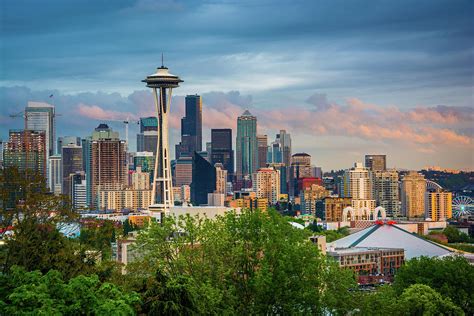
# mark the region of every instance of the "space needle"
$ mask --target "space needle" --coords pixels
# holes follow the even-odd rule
[[[179,83],[184,81],[177,76],[170,73],[167,67],[163,66],[163,55],[162,58],[162,64],[155,73],[148,76],[141,82],[146,82],[146,86],[152,89],[156,111],[156,116],[158,120],[158,138],[153,181],[151,203],[149,207],[149,211],[154,212],[167,213],[174,204],[172,185],[171,170],[169,147],[168,124],[168,116],[170,109],[172,93],[173,88],[179,87]]]

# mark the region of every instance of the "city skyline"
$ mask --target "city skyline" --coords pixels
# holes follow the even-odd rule
[[[184,115],[184,95],[197,93],[203,97],[203,141],[210,140],[210,128],[231,128],[236,136],[236,118],[248,108],[259,120],[258,134],[267,134],[270,140],[282,128],[293,136],[293,152],[308,152],[323,170],[348,168],[354,161],[362,161],[365,153],[387,154],[389,167],[417,169],[430,164],[447,168],[473,169],[474,152],[472,123],[474,119],[472,99],[472,29],[469,18],[474,8],[471,2],[432,1],[414,4],[385,2],[379,6],[370,3],[346,2],[344,7],[324,2],[316,4],[262,3],[164,2],[139,1],[132,3],[101,4],[91,8],[72,6],[68,9],[61,3],[44,3],[37,7],[34,2],[26,9],[11,3],[5,5],[4,28],[1,32],[3,45],[2,72],[0,79],[0,139],[8,140],[8,130],[22,127],[22,120],[8,117],[24,108],[29,100],[47,102],[56,105],[57,136],[86,136],[101,122],[109,124],[124,137],[124,125],[108,121],[151,116],[152,96],[139,85],[142,74],[159,65],[161,51],[165,52],[165,62],[187,79],[173,102],[170,120],[171,151],[179,138],[180,120]],[[151,15],[175,26],[185,20],[198,27],[191,30],[186,26],[177,27],[172,38],[156,29],[161,45],[141,34],[143,20],[150,21]],[[137,127],[130,124],[130,140],[132,144]],[[54,14],[73,9],[75,14],[60,16]],[[261,16],[263,11],[267,17],[243,23],[253,17]],[[108,17],[117,22],[110,26],[103,23]],[[97,40],[106,33],[110,41]],[[119,43],[115,33],[125,40]],[[236,25],[243,26],[238,33]],[[150,22],[157,26],[163,22]]]

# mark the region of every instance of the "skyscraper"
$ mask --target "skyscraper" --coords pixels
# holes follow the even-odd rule
[[[192,167],[191,199],[192,205],[198,205],[207,204],[208,200],[208,193],[213,193],[216,189],[216,168],[203,157],[199,154],[196,151],[193,156]]]
[[[345,171],[343,179],[343,197],[352,197],[352,207],[357,210],[363,208],[367,208],[371,211],[375,210],[376,202],[373,196],[373,176],[371,171],[367,168],[363,167],[362,163],[359,162],[355,163],[353,168]]]
[[[61,194],[62,180],[62,172],[61,155],[53,155],[48,158],[48,188],[49,186],[51,192],[57,195]]]
[[[415,171],[411,171],[402,177],[401,190],[402,214],[403,215],[409,218],[420,217],[418,218],[423,218],[425,213],[425,201],[426,185],[426,181],[423,175],[418,173]]]
[[[71,197],[72,205],[74,210],[78,210],[87,208],[88,204],[87,203],[87,188],[86,181],[85,172],[81,171],[70,175],[70,182],[72,187],[71,192]]]
[[[148,117],[144,118],[140,118],[140,133],[137,134],[137,152],[153,152],[154,155],[156,155],[157,143],[157,138],[158,122],[156,117]]]
[[[5,144],[4,151],[4,167],[16,167],[21,171],[37,173],[46,178],[47,163],[46,154],[46,136],[45,131],[17,130],[9,130],[9,141]]]
[[[385,208],[387,215],[392,217],[400,215],[399,199],[399,195],[398,172],[395,170],[387,170],[383,171],[373,171],[373,183],[374,199],[376,200],[376,204]]]
[[[118,132],[115,132],[105,124],[100,124],[93,133],[90,139],[90,153],[88,159],[89,170],[86,170],[86,174],[90,174],[86,182],[90,193],[90,202],[93,207],[97,207],[97,194],[99,190],[119,190],[123,188],[127,182],[127,170],[128,172],[126,157],[126,142],[119,139]]]
[[[70,186],[72,185],[70,176],[76,174],[76,172],[83,171],[83,166],[82,147],[72,143],[62,146],[61,150],[62,168],[62,194],[66,195],[71,196],[72,191]]]
[[[193,161],[192,157],[186,156],[182,156],[176,161],[175,168],[175,181],[173,186],[180,187],[184,185],[191,185],[192,181],[192,171]]]
[[[57,154],[61,155],[62,153],[62,148],[64,145],[73,144],[78,145],[76,146],[81,146],[81,138],[76,136],[61,136],[63,137],[58,137],[57,144]]]
[[[276,135],[276,142],[280,144],[282,158],[281,162],[285,164],[287,167],[291,165],[292,150],[291,139],[291,135],[286,132],[286,130],[280,130],[279,134]]]
[[[366,155],[365,158],[365,167],[372,171],[382,171],[386,170],[386,155]]]
[[[434,221],[444,221],[448,219],[452,218],[452,193],[444,191],[440,189],[425,193],[425,217],[429,218]]]
[[[247,109],[239,118],[238,116],[237,125],[236,150],[236,172],[237,180],[249,179],[252,173],[257,170],[258,162],[257,132],[257,118],[251,114]]]
[[[268,143],[268,139],[267,135],[257,135],[258,158],[258,168],[265,168],[267,165],[267,161]]]
[[[312,177],[311,156],[306,153],[297,153],[291,156],[291,161],[289,183],[289,195],[293,197],[299,195],[298,188],[298,181],[299,179]]]
[[[47,103],[39,102],[32,102],[30,101],[25,109],[25,130],[29,130],[44,131],[46,140],[46,158],[47,158],[55,153],[55,148],[54,144],[55,140],[55,107]]]
[[[202,151],[202,97],[196,94],[197,95],[187,95],[185,99],[185,116],[181,120],[181,142],[175,146],[176,159],[177,159],[184,154],[192,158],[194,151],[198,152]]]
[[[231,181],[234,173],[234,153],[232,147],[232,129],[211,129],[211,164],[214,165],[217,163],[222,163],[223,167],[228,173],[228,181]]]
[[[252,176],[252,180],[253,190],[256,194],[257,198],[264,198],[268,199],[268,203],[275,204],[280,200],[280,178],[279,171],[272,168],[259,168]]]

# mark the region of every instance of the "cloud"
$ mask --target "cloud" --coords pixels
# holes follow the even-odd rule
[[[281,129],[285,129],[292,134],[295,145],[294,151],[308,150],[324,140],[331,146],[332,150],[340,150],[356,144],[363,149],[371,147],[413,152],[436,157],[435,153],[455,151],[462,148],[472,152],[474,134],[471,126],[474,119],[474,108],[442,105],[434,106],[418,106],[411,108],[393,105],[383,106],[352,97],[341,103],[332,101],[324,93],[314,93],[307,98],[307,102],[297,103],[283,107],[264,108],[254,105],[252,96],[235,91],[225,92],[216,91],[203,94],[203,130],[204,138],[208,137],[210,128],[233,128],[235,137],[237,117],[248,109],[258,118],[258,132],[269,135],[269,141]],[[29,100],[52,102],[62,116],[57,119],[57,136],[70,135],[87,136],[101,122],[111,122],[113,128],[123,133],[123,124],[112,122],[154,115],[154,103],[150,91],[144,90],[135,91],[128,95],[101,92],[91,93],[65,94],[54,90],[35,91],[22,87],[0,88],[3,102],[13,107],[0,107],[1,134],[5,140],[8,134],[8,128],[21,128],[21,120],[10,119],[8,115],[17,112],[24,107]],[[173,97],[171,113],[169,119],[171,130],[170,144],[179,142],[179,132],[184,111],[185,96],[179,95]],[[54,99],[48,100],[50,93],[54,93]],[[467,163],[470,156],[466,156],[463,163]],[[134,139],[133,135],[130,140],[133,145]],[[135,134],[132,128],[130,135]],[[400,159],[408,159],[402,155]]]
[[[87,105],[80,102],[77,106],[77,114],[86,118],[98,120],[122,120],[131,119],[135,120],[139,117],[129,112],[123,112],[117,111],[105,110],[99,106],[95,105]]]

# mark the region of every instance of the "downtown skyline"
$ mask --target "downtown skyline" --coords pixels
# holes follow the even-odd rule
[[[57,113],[57,136],[86,136],[102,121],[110,125],[124,137],[124,125],[106,120],[136,119],[151,115],[152,97],[140,84],[141,76],[160,64],[160,52],[165,52],[165,63],[185,80],[173,102],[170,119],[172,148],[179,140],[180,119],[184,116],[184,94],[200,94],[203,102],[203,141],[210,141],[210,128],[232,128],[235,136],[237,117],[247,109],[258,118],[258,134],[267,134],[270,140],[282,128],[292,134],[294,152],[308,152],[323,170],[346,168],[366,154],[387,154],[389,167],[417,169],[427,165],[438,165],[449,168],[472,169],[474,164],[473,129],[474,114],[472,90],[472,29],[469,20],[474,7],[471,3],[436,1],[414,4],[402,3],[379,6],[370,1],[362,5],[347,1],[344,7],[323,2],[304,10],[302,5],[263,3],[206,2],[201,4],[169,1],[161,2],[139,1],[135,3],[119,3],[114,6],[88,8],[74,5],[67,9],[59,3],[49,2],[36,9],[34,4],[21,14],[8,2],[2,24],[2,74],[0,78],[0,138],[7,141],[9,129],[23,126],[22,120],[8,117],[23,109],[29,101],[44,101],[55,105]],[[169,23],[178,25],[173,37],[157,29],[156,34],[142,33],[141,18],[158,17],[152,24]],[[197,30],[190,31],[182,22],[186,20],[197,23]],[[130,141],[139,129],[130,124]],[[247,19],[252,21],[238,31],[235,27]],[[117,22],[110,26],[103,22],[108,18]],[[263,12],[269,13],[265,19],[255,18]],[[97,37],[106,34],[108,39],[102,43]],[[280,6],[289,12],[284,15],[276,9]],[[74,7],[80,14],[66,15]],[[20,22],[27,17],[31,22],[26,26]],[[77,43],[81,39],[84,46],[78,50]],[[330,11],[332,19],[323,18]]]

